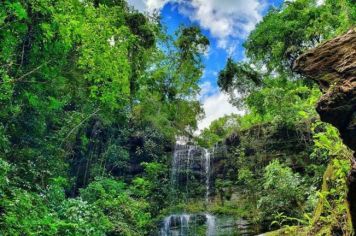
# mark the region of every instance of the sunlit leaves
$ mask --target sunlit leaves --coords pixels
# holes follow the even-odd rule
[[[239,122],[241,117],[239,115],[231,114],[232,115],[227,115],[216,120],[211,123],[209,127],[203,130],[197,139],[198,143],[200,146],[209,148],[218,143],[224,140],[229,135],[231,135],[232,131],[240,128],[240,122]]]
[[[10,16],[12,15],[16,16],[19,20],[26,19],[28,16],[26,11],[23,6],[20,2],[20,1],[13,2],[9,1],[5,1],[5,8],[7,8],[8,12],[8,13]]]
[[[166,196],[165,190],[167,183],[165,162],[167,149],[177,134],[190,133],[196,126],[198,117],[202,112],[197,96],[199,89],[198,82],[202,74],[202,55],[209,44],[198,28],[186,28],[179,32],[176,42],[168,40],[157,19],[140,13],[128,7],[125,0],[72,0],[54,1],[44,0],[14,1],[7,0],[0,3],[0,159],[0,168],[4,173],[0,177],[0,188],[6,188],[5,200],[1,202],[0,234],[81,235],[147,235],[152,212],[157,215],[165,204],[149,206],[148,201],[161,203]],[[129,182],[134,180],[129,190],[122,182],[109,176],[121,176]]]
[[[263,211],[264,217],[269,218],[271,217],[271,215],[277,212],[282,212],[287,213],[291,216],[298,216],[298,206],[299,202],[303,199],[303,191],[301,183],[301,178],[299,174],[293,173],[292,169],[282,164],[278,160],[274,160],[265,168],[264,177],[263,187],[267,194],[267,195],[261,197],[259,201],[259,206]],[[294,210],[289,208],[294,205]]]
[[[345,0],[340,1],[326,0],[324,4],[318,5],[316,0],[298,0],[296,1],[289,1],[285,3],[281,9],[272,9],[257,26],[255,30],[249,36],[245,44],[247,51],[247,56],[251,59],[253,63],[260,63],[266,65],[269,72],[277,71],[280,72],[289,72],[293,62],[303,51],[314,46],[322,41],[345,31],[355,23],[354,19],[348,16],[348,12],[352,12],[351,5],[347,5]]]
[[[138,119],[141,122],[148,122],[154,125],[154,127],[161,129],[168,137],[173,138],[176,134],[191,133],[197,125],[197,119],[203,113],[197,98],[199,90],[198,82],[201,78],[203,67],[201,59],[204,48],[208,46],[207,40],[197,28],[193,27],[181,28],[177,33],[178,39],[175,41],[162,42],[162,49],[152,54],[152,63],[150,69],[140,79],[140,88],[137,93],[137,103],[134,108],[134,119]]]
[[[128,48],[131,42],[131,35],[129,29],[124,23],[125,14],[122,8],[117,7],[109,8],[101,4],[99,8],[94,8],[94,6],[88,6],[80,12],[82,14],[76,14],[69,12],[60,12],[56,17],[60,26],[61,32],[64,42],[78,44],[79,47],[74,47],[79,56],[78,61],[78,67],[83,73],[83,77],[90,82],[89,90],[92,99],[98,101],[98,105],[102,104],[110,109],[116,109],[121,108],[128,102],[129,90],[129,82],[130,66],[128,54]],[[72,11],[79,10],[81,6],[77,6],[77,9],[73,7]]]
[[[320,91],[316,88],[310,88],[302,84],[302,81],[289,81],[282,77],[276,78],[266,78],[264,81],[264,87],[251,93],[245,100],[247,106],[251,113],[244,117],[241,121],[242,126],[246,127],[261,122],[267,122],[284,123],[290,125],[303,119],[308,119],[316,116],[314,105],[320,95]]]

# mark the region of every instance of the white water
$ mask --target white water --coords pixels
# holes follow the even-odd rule
[[[192,158],[192,151],[196,149],[195,146],[185,145],[181,145],[177,144],[173,155],[171,171],[171,184],[173,188],[176,188],[179,184],[179,177],[182,175],[186,175],[186,178],[188,178],[188,172],[190,168],[190,162]]]
[[[215,222],[215,217],[209,214],[206,214],[206,218],[207,230],[206,235],[209,236],[214,236],[215,234],[216,227]]]
[[[210,152],[206,149],[204,149],[205,168],[205,179],[206,179],[205,183],[206,189],[205,200],[207,204],[209,202],[210,190],[210,172],[211,174],[210,167]]]
[[[199,193],[201,193],[201,198],[208,204],[211,196],[212,178],[212,161],[214,157],[215,150],[210,151],[194,145],[187,145],[187,140],[183,139],[179,142],[177,142],[172,160],[171,175],[171,186],[175,199],[180,196],[178,191],[184,191],[189,198],[189,193],[196,193],[196,189],[188,189],[192,186],[200,185],[206,188],[199,188]],[[233,235],[237,232],[241,233],[241,235],[254,235],[249,226],[248,222],[243,221],[239,222],[232,218],[227,218],[223,216],[216,217],[207,213],[195,214],[173,214],[165,218],[162,222],[159,233],[160,236],[193,236],[205,229],[205,236],[229,235]],[[217,153],[219,156],[219,149],[217,149]]]
[[[165,218],[162,227],[161,226],[160,236],[178,236],[195,235],[196,219],[197,215],[182,214],[180,215],[171,215]],[[206,236],[215,236],[216,232],[215,217],[209,214],[204,214],[205,219],[206,231]],[[191,218],[195,218],[192,221]]]
[[[210,192],[211,164],[211,158],[212,156],[210,151],[194,145],[185,145],[181,143],[177,143],[175,149],[172,160],[171,177],[171,187],[175,190],[183,189],[178,187],[185,187],[181,181],[185,181],[186,193],[190,192],[189,191],[188,187],[190,179],[190,173],[194,171],[194,165],[198,164],[201,168],[202,184],[205,184],[205,200],[207,204],[209,202]],[[179,215],[170,215],[164,219],[160,232],[160,236],[178,236],[195,235],[196,219],[197,215],[181,214]],[[209,214],[200,214],[199,217],[205,217],[206,233],[207,236],[215,236],[216,229],[215,221],[215,217]],[[191,219],[194,215],[194,220]]]
[[[163,226],[161,229],[161,236],[178,235],[187,235],[189,232],[190,215],[186,214],[181,214],[183,215],[171,215],[165,218],[164,221]]]
[[[190,177],[190,173],[194,171],[193,169],[194,163],[200,162],[201,170],[202,170],[201,174],[202,178],[205,182],[205,200],[208,204],[209,200],[210,194],[211,160],[212,155],[210,151],[197,146],[189,145],[184,145],[176,144],[176,145],[172,160],[171,175],[171,185],[172,189],[176,190],[183,184],[179,182],[181,179],[185,179],[186,191],[188,194],[189,190],[187,188],[189,183]]]

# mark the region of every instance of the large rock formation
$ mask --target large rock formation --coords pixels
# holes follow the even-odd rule
[[[294,70],[313,79],[319,83],[324,93],[317,105],[317,110],[322,120],[332,124],[339,129],[342,138],[345,144],[353,150],[356,150],[356,31],[351,29],[348,33],[329,41],[307,52],[299,57],[294,64]]]
[[[323,91],[323,95],[317,105],[317,110],[320,115],[321,120],[332,124],[337,127],[344,142],[348,147],[355,151],[356,149],[356,31],[354,29],[341,36],[326,42],[300,56],[295,62],[293,68],[295,71],[311,78],[319,83]],[[354,230],[356,233],[356,163],[354,159],[352,164],[352,168],[349,174],[348,183],[349,190],[348,197]],[[354,156],[356,157],[356,151]]]

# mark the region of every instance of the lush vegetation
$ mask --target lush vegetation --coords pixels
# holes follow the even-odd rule
[[[314,108],[321,94],[319,89],[316,85],[294,73],[291,68],[295,59],[304,51],[351,28],[355,23],[355,4],[350,1],[326,1],[319,6],[315,1],[301,0],[286,3],[279,9],[272,9],[257,26],[245,43],[248,60],[244,62],[238,62],[228,59],[225,68],[219,73],[218,84],[221,90],[229,94],[232,103],[247,110],[245,116],[232,118],[228,116],[214,122],[209,128],[204,130],[198,140],[200,144],[208,147],[216,141],[224,141],[228,148],[227,158],[236,164],[225,164],[233,174],[217,176],[217,180],[228,190],[229,184],[244,191],[238,190],[241,199],[229,202],[231,209],[231,204],[239,205],[239,214],[254,220],[266,228],[279,228],[287,226],[284,230],[277,231],[276,234],[315,235],[352,235],[352,229],[346,199],[346,178],[352,153],[343,145],[335,128],[320,122]],[[296,225],[304,227],[290,227],[290,225]]]
[[[197,27],[180,28],[174,40],[165,33],[157,17],[148,17],[128,7],[127,3],[121,0],[109,1],[46,1],[2,1],[0,7],[0,105],[0,166],[1,172],[0,235],[147,235],[153,227],[152,220],[167,203],[165,199],[168,179],[167,163],[175,136],[187,134],[196,127],[196,119],[202,112],[196,95],[199,91],[198,81],[202,74],[201,55],[209,43]]]
[[[210,43],[197,27],[181,27],[174,37],[167,35],[157,16],[144,15],[129,7],[125,0],[4,0],[0,5],[0,235],[148,235],[154,233],[163,215],[173,209],[195,212],[208,210],[217,214],[227,214],[245,217],[267,229],[274,229],[289,225],[306,226],[286,229],[317,233],[341,231],[350,235],[345,179],[349,166],[350,151],[344,147],[335,128],[319,121],[314,106],[320,95],[317,86],[293,73],[291,67],[293,60],[306,49],[348,30],[356,21],[354,0],[327,0],[320,6],[313,0],[299,0],[287,2],[279,9],[272,9],[249,36],[245,44],[248,62],[235,62],[229,59],[225,68],[219,73],[218,83],[222,91],[228,93],[233,104],[247,111],[244,116],[230,115],[215,121],[195,139],[199,145],[209,148],[218,143],[227,147],[228,152],[221,157],[222,170],[214,178],[214,199],[209,206],[197,200],[170,207],[169,166],[176,136],[192,136],[203,113],[197,97],[203,69],[202,56]],[[238,192],[239,198],[232,198]]]

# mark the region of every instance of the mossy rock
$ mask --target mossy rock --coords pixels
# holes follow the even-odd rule
[[[304,228],[297,226],[290,226],[292,227],[288,227],[280,229],[275,231],[269,232],[259,235],[260,236],[296,236],[307,236],[308,234]]]

